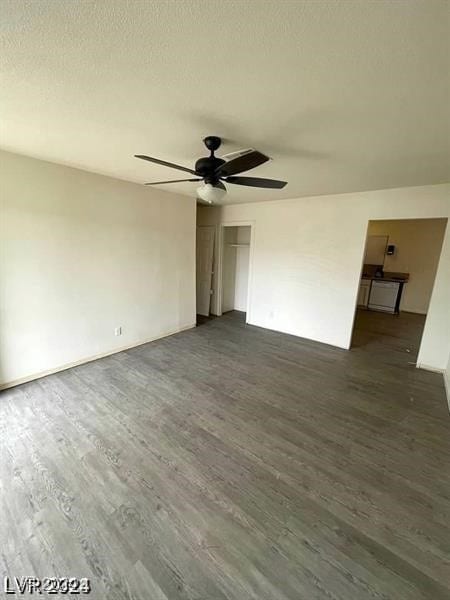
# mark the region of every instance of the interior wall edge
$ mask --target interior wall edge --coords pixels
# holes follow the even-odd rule
[[[436,373],[445,374],[445,369],[438,368],[427,364],[421,363],[416,363],[416,368]]]
[[[257,321],[251,320],[247,320],[246,324],[277,333],[281,333],[286,335],[290,335],[308,342],[311,342],[328,346],[346,351],[349,351],[351,348],[350,343],[342,344],[335,343],[324,341],[321,339],[301,336],[289,329],[274,328],[259,324]]]
[[[444,379],[444,386],[446,394],[449,411],[450,414],[450,376],[448,372],[447,371],[443,373]]]
[[[68,363],[59,366],[55,368],[32,374],[12,381],[0,383],[0,391],[14,387],[63,371],[119,353],[128,350],[138,347],[142,345],[180,333],[196,327],[196,323],[193,323],[148,339],[139,341],[113,350],[84,358]]]
[[[250,209],[256,206],[262,205],[268,208],[272,205],[293,204],[303,201],[317,201],[331,199],[341,200],[355,199],[363,197],[369,200],[380,194],[393,195],[397,192],[403,192],[408,189],[412,193],[420,193],[421,191],[445,189],[450,186],[450,180],[437,183],[433,183],[409,186],[382,188],[375,188],[353,192],[343,192],[335,193],[331,192],[324,194],[294,196],[290,198],[281,198],[270,200],[242,202],[235,202],[214,206],[203,206],[203,208],[210,209],[218,209],[221,217],[227,212],[226,209],[231,208]],[[445,218],[449,216],[439,211],[432,215],[426,214],[410,217],[407,212],[398,215],[390,214],[388,210],[385,215],[376,215],[368,219],[369,221],[390,220],[428,219]],[[235,224],[239,224],[238,220]]]

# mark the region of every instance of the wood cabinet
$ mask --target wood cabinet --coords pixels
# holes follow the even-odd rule
[[[388,242],[388,236],[380,235],[372,235],[367,237],[364,262],[365,264],[378,265],[383,265],[385,257],[386,249]]]
[[[365,307],[369,306],[368,305],[371,285],[371,279],[362,279],[360,283],[357,302],[358,306]]]

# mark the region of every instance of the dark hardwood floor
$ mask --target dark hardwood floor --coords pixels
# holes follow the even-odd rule
[[[194,329],[0,393],[0,551],[2,576],[90,577],[93,589],[89,598],[104,600],[226,600],[441,600],[450,598],[450,420],[441,376],[413,368],[424,319],[413,315],[358,314],[351,352],[245,325],[241,315],[229,313]]]

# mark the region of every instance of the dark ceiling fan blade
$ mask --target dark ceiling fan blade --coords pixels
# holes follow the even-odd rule
[[[227,190],[226,189],[225,185],[221,182],[220,181],[218,182],[212,186],[215,187],[219,188],[223,190]]]
[[[188,182],[195,182],[202,181],[202,180],[198,178],[194,178],[193,179],[173,180],[167,181],[151,182],[143,184],[145,185],[158,185],[171,183]]]
[[[162,160],[151,157],[144,155],[133,155],[137,158],[165,166],[173,168],[190,173],[195,175],[196,173],[194,170],[178,165]]]
[[[250,170],[270,160],[269,157],[255,150],[231,160],[218,167],[215,174],[221,177],[225,177]]]
[[[247,177],[235,176],[231,176],[226,179],[226,182],[229,183],[247,186],[255,187],[276,189],[280,189],[284,188],[288,183],[284,181],[262,178]]]

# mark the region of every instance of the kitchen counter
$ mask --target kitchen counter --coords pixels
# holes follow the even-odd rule
[[[367,275],[363,274],[361,279],[370,280],[393,282],[405,283],[409,281],[409,273],[403,273],[385,272],[383,277],[376,277],[372,275]]]

